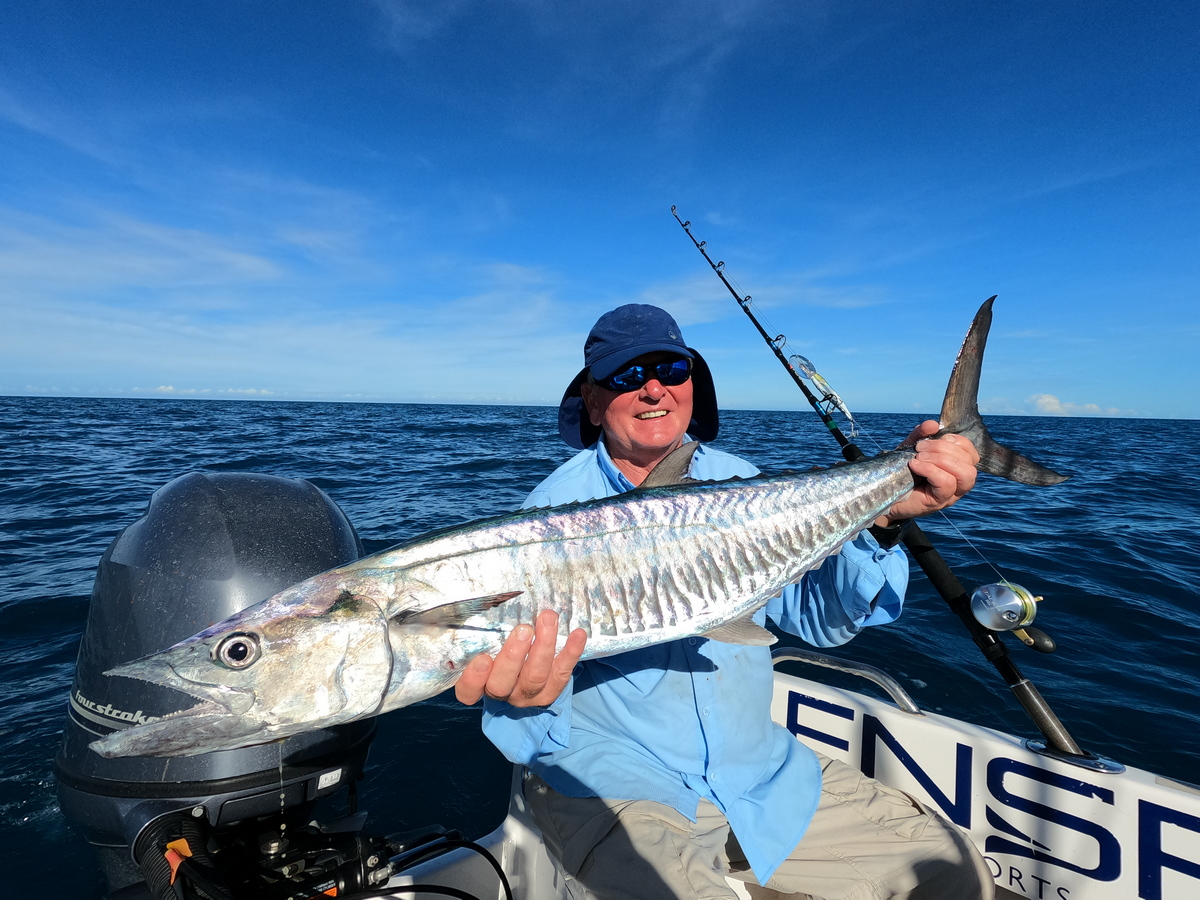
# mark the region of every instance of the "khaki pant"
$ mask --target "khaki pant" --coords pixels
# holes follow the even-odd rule
[[[729,900],[736,897],[724,876],[746,881],[752,897],[771,898],[772,892],[824,900],[882,900],[887,897],[914,900],[993,900],[993,882],[979,852],[955,826],[907,795],[865,777],[846,764],[820,757],[823,769],[822,796],[812,823],[798,846],[765,886],[759,887],[724,816],[711,802],[701,800],[695,824],[669,806],[655,802],[563,797],[531,774],[524,785],[529,807],[550,852],[564,874],[573,900]]]

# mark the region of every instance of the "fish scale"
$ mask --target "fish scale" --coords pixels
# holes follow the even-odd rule
[[[728,483],[653,489],[633,498],[620,497],[526,514],[517,529],[502,523],[487,533],[449,534],[420,548],[422,562],[406,565],[405,550],[392,557],[401,593],[405,580],[442,585],[439,597],[420,596],[421,606],[494,593],[500,586],[524,593],[467,623],[496,629],[501,637],[545,608],[557,611],[569,629],[582,628],[590,634],[585,658],[621,652],[653,631],[695,635],[697,623],[752,611],[830,554],[911,489],[913,483],[907,467],[912,451],[893,451],[860,465],[798,475],[754,478]],[[649,572],[630,561],[649,561]]]

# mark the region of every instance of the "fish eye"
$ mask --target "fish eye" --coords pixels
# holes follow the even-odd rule
[[[215,662],[229,669],[243,669],[253,664],[259,658],[261,651],[258,636],[248,633],[234,633],[221,640],[212,651],[212,657]]]

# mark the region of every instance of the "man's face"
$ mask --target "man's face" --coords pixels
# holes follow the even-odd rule
[[[669,452],[681,445],[692,417],[693,403],[693,384],[690,378],[678,386],[664,386],[655,378],[633,391],[618,393],[587,382],[581,385],[581,392],[592,423],[603,429],[609,454],[615,459],[628,460],[639,465],[653,465]],[[629,363],[646,365],[678,359],[679,355],[666,352],[656,352],[639,357]]]

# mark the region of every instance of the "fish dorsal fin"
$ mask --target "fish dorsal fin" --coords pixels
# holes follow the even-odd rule
[[[728,643],[755,646],[769,646],[777,642],[777,638],[771,632],[754,622],[750,616],[742,619],[730,622],[704,633],[703,637]]]
[[[461,625],[474,616],[481,614],[523,593],[523,591],[513,591],[452,602],[430,609],[415,611],[405,611],[392,619],[394,625],[437,625],[452,627]]]
[[[643,489],[690,483],[695,481],[687,477],[693,455],[700,446],[699,442],[690,441],[673,451],[656,465],[638,488]]]

